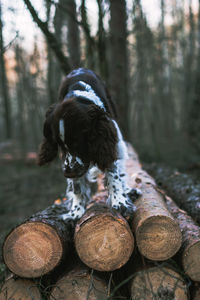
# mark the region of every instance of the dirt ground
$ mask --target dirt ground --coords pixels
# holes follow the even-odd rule
[[[11,229],[31,215],[36,212],[42,210],[53,203],[58,198],[65,195],[66,181],[62,173],[60,162],[56,162],[44,167],[40,167],[33,163],[27,163],[23,161],[8,161],[10,162],[0,161],[0,235],[0,246],[2,250],[3,241],[6,235]],[[0,260],[0,281],[4,271],[4,266],[2,262],[2,254]]]

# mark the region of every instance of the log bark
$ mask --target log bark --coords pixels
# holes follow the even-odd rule
[[[188,212],[193,219],[200,224],[200,184],[193,179],[190,175],[184,174],[170,168],[164,167],[159,167],[155,165],[144,166],[154,177],[157,182],[158,186],[167,191],[168,195],[174,199],[175,199],[178,206]]]
[[[184,211],[178,208],[178,207],[172,199],[168,197],[166,197],[166,203],[169,210],[176,219],[177,220],[182,233],[183,241],[180,251],[180,254],[184,271],[192,280],[196,281],[200,281],[200,227],[195,224],[195,223],[189,215]]]
[[[77,224],[75,230],[75,238],[74,236],[76,250],[81,260],[88,266],[93,269],[100,271],[112,271],[121,267],[127,262],[133,252],[134,244],[134,239],[129,226],[125,219],[116,211],[112,211],[103,203],[99,203],[89,208]]]
[[[36,214],[31,217],[22,224],[18,226],[9,233],[4,242],[3,249],[3,255],[4,261],[10,271],[18,276],[28,278],[35,278],[44,275],[48,273],[61,263],[62,259],[67,256],[68,250],[69,252],[70,240],[72,235],[71,231],[73,226],[72,222],[62,221],[62,214],[66,212],[66,207],[64,203],[59,205],[52,205],[43,211]]]
[[[156,299],[171,300],[178,299],[185,300],[189,299],[188,296],[187,286],[182,277],[182,276],[171,268],[164,266],[158,266],[154,267],[148,267],[135,273],[133,278],[131,282],[131,292],[132,300],[145,299],[152,300]]]
[[[154,179],[146,172],[142,169],[137,155],[131,147],[129,147],[129,160],[127,160],[126,169],[128,176],[128,183],[130,187],[140,188],[142,192],[142,196],[135,201],[136,210],[133,217],[133,230],[135,234],[137,245],[140,253],[149,259],[160,261],[165,260],[175,255],[181,246],[182,238],[181,232],[178,224],[168,210],[165,203],[162,195],[156,189],[156,185]]]
[[[10,299],[15,300],[42,300],[42,298],[38,287],[34,282],[34,281],[28,279],[16,278],[12,276],[6,280],[5,281],[2,286],[0,290],[0,300],[6,300]]]
[[[57,281],[50,295],[50,300],[57,300],[61,299],[66,300],[80,300],[84,299],[93,300],[97,300],[101,299],[102,300],[107,299],[107,290],[106,283],[101,279],[92,273],[85,269],[75,269],[66,275],[65,275]]]

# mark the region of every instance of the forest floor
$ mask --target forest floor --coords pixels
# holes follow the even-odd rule
[[[5,237],[11,229],[23,221],[34,213],[42,210],[53,203],[56,199],[65,196],[66,181],[62,173],[60,162],[51,163],[51,166],[40,167],[33,163],[27,163],[23,161],[14,161],[0,161],[0,170],[1,168],[0,177],[0,249],[2,249],[2,245]],[[3,280],[5,267],[4,267],[2,255],[0,257],[0,282]]]

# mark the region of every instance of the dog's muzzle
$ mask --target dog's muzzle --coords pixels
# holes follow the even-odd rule
[[[73,178],[80,177],[86,173],[89,167],[89,163],[83,163],[81,159],[78,157],[73,156],[69,153],[66,154],[65,160],[63,164],[63,168],[64,176],[68,178]]]

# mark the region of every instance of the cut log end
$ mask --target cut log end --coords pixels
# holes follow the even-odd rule
[[[187,300],[188,298],[187,291],[187,287],[181,276],[176,272],[168,268],[164,267],[153,267],[137,273],[132,281],[131,286],[131,292],[132,298],[130,298],[134,300],[141,299],[146,299],[150,300],[157,299],[165,299],[172,300],[176,299]]]
[[[47,273],[55,267],[59,262],[62,256],[63,250],[62,244],[60,239],[55,229],[49,225],[41,222],[29,222],[21,225],[16,228],[9,234],[4,243],[3,250],[3,255],[5,263],[10,270],[12,272],[19,276],[28,278],[41,276]]]
[[[183,262],[183,267],[185,272],[192,280],[196,281],[200,281],[200,241],[197,242],[191,245],[184,251],[182,260]]]
[[[131,231],[128,224],[124,218],[117,214],[113,214],[107,209],[103,212],[94,214],[94,209],[87,211],[87,216],[82,219],[76,229],[75,238],[75,244],[77,252],[81,260],[89,267],[99,271],[112,271],[121,267],[127,262],[133,251],[134,245],[134,239]]]
[[[60,299],[75,300],[73,299],[80,300],[84,299],[95,300],[99,300],[97,299],[106,300],[107,298],[107,291],[106,284],[101,280],[100,279],[93,275],[89,275],[88,272],[78,271],[80,272],[71,272],[67,275],[63,277],[59,280],[57,282],[51,293],[50,300]]]
[[[179,249],[181,245],[182,240],[182,236],[178,225],[173,219],[167,216],[155,216],[145,219],[143,223],[138,226],[138,230],[136,232],[136,238],[138,247],[140,251],[143,255],[149,259],[154,260],[162,261],[168,259],[174,255]]]
[[[25,279],[19,279],[21,278],[16,279],[12,277],[5,281],[0,291],[0,300],[5,300],[9,299],[16,300],[30,300],[34,299],[41,300],[42,298],[39,289],[35,284],[33,281]]]

